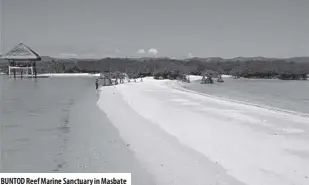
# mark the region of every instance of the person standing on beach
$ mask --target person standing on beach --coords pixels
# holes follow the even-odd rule
[[[99,84],[98,79],[97,78],[95,82],[96,88],[97,91]]]

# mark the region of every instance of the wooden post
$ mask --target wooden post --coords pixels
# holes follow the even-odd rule
[[[13,63],[13,68],[14,66],[13,70],[14,78],[16,78],[16,74],[15,61],[11,62]]]
[[[34,66],[34,73],[36,79],[37,77],[36,64],[35,60],[33,64]]]
[[[31,67],[31,76],[33,79],[33,67]]]
[[[9,77],[11,77],[11,68],[9,64],[8,69]]]

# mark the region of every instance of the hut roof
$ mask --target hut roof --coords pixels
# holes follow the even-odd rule
[[[20,43],[11,50],[7,53],[1,57],[2,59],[13,60],[41,60],[41,57],[35,52],[30,48],[22,43]]]

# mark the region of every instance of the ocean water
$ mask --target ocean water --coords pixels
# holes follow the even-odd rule
[[[30,79],[26,78],[22,79],[15,79],[4,76],[0,76],[0,87],[1,92],[0,101],[1,115],[0,119],[1,127],[1,170],[4,172],[30,172],[37,171],[50,172],[60,170],[56,167],[62,165],[57,162],[63,153],[60,150],[67,146],[66,137],[70,132],[71,126],[69,118],[71,109],[78,100],[87,89],[89,82],[85,79]]]
[[[309,81],[285,81],[273,79],[269,80],[259,79],[239,79],[225,78],[225,83],[204,84],[200,84],[200,81],[194,81],[190,84],[185,85],[185,88],[196,91],[216,96],[240,101],[282,109],[308,114],[309,114]]]
[[[11,79],[6,76],[0,76],[0,126],[1,130],[0,134],[1,152],[1,172],[27,172],[43,172],[47,173],[52,172],[86,172],[94,173],[99,172],[132,173],[133,184],[154,184],[151,176],[143,169],[133,153],[127,145],[121,138],[118,131],[107,118],[104,112],[99,109],[97,103],[100,94],[95,89],[95,78],[83,77],[62,77],[30,79]]]

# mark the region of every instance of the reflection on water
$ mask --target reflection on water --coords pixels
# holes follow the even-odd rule
[[[0,80],[1,82],[1,120],[2,132],[1,136],[2,146],[2,171],[9,172],[57,172],[66,165],[66,160],[63,155],[67,149],[67,143],[69,139],[68,135],[70,131],[70,111],[74,104],[87,89],[92,88],[93,79],[79,78],[70,79],[62,78],[32,79],[10,79],[3,75]]]

